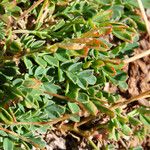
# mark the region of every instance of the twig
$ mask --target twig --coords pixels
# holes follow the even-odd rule
[[[5,128],[0,127],[0,130],[7,132],[7,133],[19,138],[24,141],[31,144],[36,148],[38,149],[42,149],[44,148],[39,145],[33,142],[32,140],[28,139],[27,138],[20,135],[12,131]]]
[[[134,56],[130,58],[128,58],[122,61],[126,64],[127,64],[134,61],[147,56],[150,55],[150,49],[148,50],[147,50],[141,53]]]
[[[27,14],[37,7],[38,5],[44,1],[45,0],[39,0],[33,4],[30,8],[23,13],[19,19],[20,19],[24,18]]]
[[[137,101],[140,99],[146,98],[150,97],[150,90],[147,91],[142,93],[136,96],[134,96],[129,99],[125,101],[116,103],[113,105],[112,105],[110,109],[115,109],[128,104],[132,102]]]
[[[141,0],[137,0],[142,14],[144,20],[146,25],[147,31],[150,37],[150,25],[145,12],[143,5]]]

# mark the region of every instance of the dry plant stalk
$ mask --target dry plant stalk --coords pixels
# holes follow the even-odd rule
[[[150,96],[150,90],[147,91],[142,93],[136,96],[134,96],[129,99],[125,101],[116,103],[113,105],[112,105],[111,109],[115,109],[122,106],[126,105],[132,102],[137,101],[140,99],[145,98],[149,98]]]
[[[147,50],[141,53],[134,56],[130,58],[125,59],[123,62],[126,64],[127,64],[134,61],[147,56],[150,55],[150,49],[148,50]]]
[[[150,37],[150,25],[145,12],[143,5],[141,0],[137,0],[138,3],[142,14],[142,16],[144,20],[146,25],[147,31]]]

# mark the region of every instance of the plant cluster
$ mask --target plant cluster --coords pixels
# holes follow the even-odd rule
[[[118,93],[109,93],[104,90],[105,84],[110,83],[116,85],[120,90],[125,90],[129,87],[126,82],[127,78],[127,74],[123,71],[124,64],[123,60],[126,55],[131,55],[133,48],[138,47],[139,32],[145,31],[145,26],[141,18],[138,14],[137,8],[128,1],[124,0],[51,0],[39,0],[34,2],[26,0],[0,0],[0,99],[1,103],[0,108],[0,147],[5,150],[18,149],[32,149],[33,146],[42,149],[47,145],[36,133],[45,133],[47,129],[51,128],[58,123],[62,123],[58,128],[63,131],[69,131],[87,138],[90,142],[94,144],[89,137],[97,132],[98,135],[103,135],[101,142],[109,139],[110,143],[113,140],[117,141],[121,139],[128,140],[134,136],[138,137],[142,141],[148,133],[148,127],[150,123],[148,116],[150,110],[143,106],[128,110],[128,107],[123,107],[126,103]],[[115,148],[113,144],[108,145],[102,144],[106,149],[111,149]],[[100,120],[94,125],[87,125],[95,120]],[[67,119],[67,123],[63,122]]]

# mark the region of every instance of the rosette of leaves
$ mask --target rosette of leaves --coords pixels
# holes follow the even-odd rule
[[[90,132],[92,130],[84,130],[79,126],[75,129],[71,126],[75,122],[78,124],[86,119],[94,119],[98,117],[102,118],[107,115],[108,119],[106,126],[100,124],[95,128],[99,131],[101,127],[106,129],[108,133],[108,138],[118,140],[121,138],[128,138],[132,135],[138,136],[144,138],[145,130],[145,126],[149,125],[149,119],[147,115],[149,111],[144,107],[136,109],[126,115],[121,108],[110,109],[121,97],[115,93],[109,93],[103,90],[107,82],[114,84],[123,90],[127,90],[127,74],[122,70],[124,66],[122,60],[124,56],[131,53],[133,48],[137,47],[138,36],[137,31],[146,29],[144,23],[138,21],[139,16],[135,14],[135,8],[124,1],[120,0],[106,1],[104,0],[100,2],[91,0],[85,1],[86,0],[68,2],[62,1],[52,1],[46,0],[40,3],[33,3],[30,1],[23,0],[12,2],[1,0],[0,5],[1,10],[0,37],[1,42],[0,45],[2,54],[0,58],[1,63],[0,68],[0,96],[1,100],[0,115],[1,125],[0,129],[1,141],[1,148],[7,150],[19,148],[28,149],[32,149],[33,146],[42,149],[46,144],[36,133],[43,133],[53,125],[64,120],[68,120],[68,124],[69,129],[77,132],[81,130],[81,133]],[[133,133],[134,126],[138,126],[143,123],[140,132]],[[10,28],[11,24],[15,25]],[[33,10],[31,5],[35,7]]]

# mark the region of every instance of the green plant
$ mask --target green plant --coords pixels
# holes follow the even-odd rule
[[[139,31],[145,31],[145,26],[138,14],[135,14],[135,7],[123,0],[110,0],[95,1],[91,0],[71,1],[55,0],[51,1],[47,0],[40,0],[34,3],[26,0],[8,1],[10,0],[1,0],[0,3],[0,44],[1,50],[0,63],[0,98],[1,102],[0,111],[0,147],[6,150],[17,149],[31,149],[33,146],[41,149],[45,147],[45,143],[36,133],[44,133],[48,129],[54,125],[65,120],[70,120],[67,124],[62,125],[61,129],[65,131],[72,131],[85,137],[88,139],[90,134],[94,136],[94,131],[101,133],[102,130],[106,130],[107,138],[112,139],[117,141],[120,138],[128,139],[132,136],[137,136],[142,140],[148,132],[147,127],[150,123],[148,116],[150,110],[142,106],[133,110],[125,115],[124,110],[119,103],[121,98],[119,94],[115,93],[109,93],[103,90],[106,83],[111,83],[123,90],[127,90],[128,86],[126,82],[127,78],[127,74],[123,70],[124,64],[123,60],[125,55],[131,55],[133,48],[138,46]],[[89,123],[96,118],[102,120],[107,117],[109,119],[104,123],[99,123],[87,130],[83,130],[80,126],[84,124]],[[136,127],[140,127],[139,132]]]

